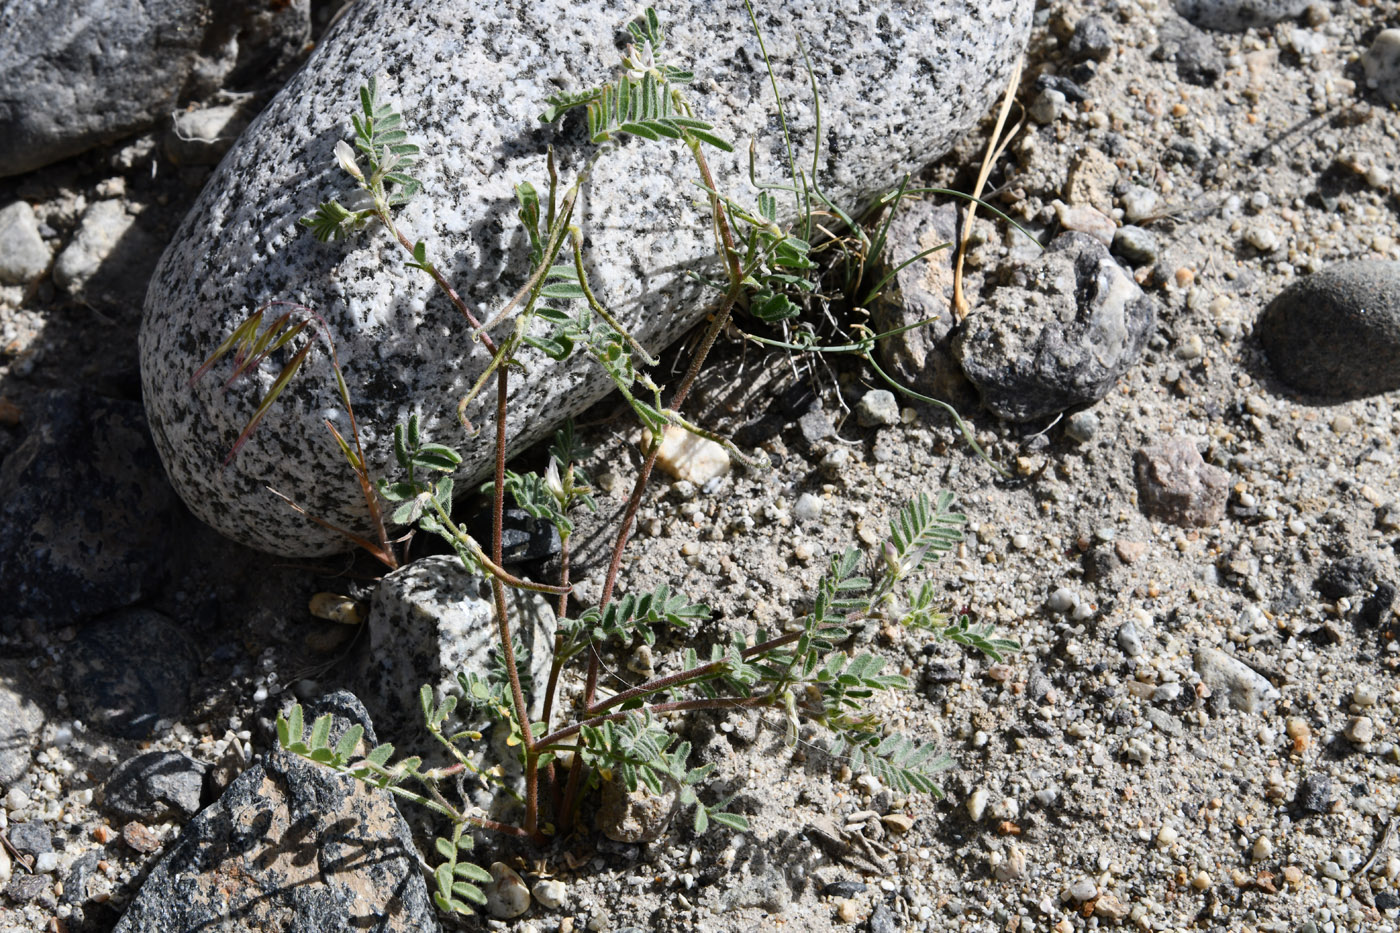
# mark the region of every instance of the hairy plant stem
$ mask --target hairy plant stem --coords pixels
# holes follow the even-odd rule
[[[691,391],[708,354],[719,336],[743,290],[743,280],[738,251],[721,199],[716,192],[713,178],[699,141],[687,135],[686,140],[708,191],[718,243],[730,282],[727,292],[704,334],[700,346],[675,393],[670,408],[678,411]],[[632,490],[615,542],[598,606],[601,611],[610,602],[621,567],[622,560],[643,495],[660,450],[663,437],[656,435],[652,439]],[[570,825],[582,776],[582,755],[575,755],[562,805],[561,825]],[[585,716],[594,712],[600,662],[597,645],[590,640],[584,702]]]

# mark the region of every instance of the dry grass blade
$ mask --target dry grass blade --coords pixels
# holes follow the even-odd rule
[[[954,273],[954,288],[953,311],[958,322],[965,318],[971,309],[963,290],[963,266],[966,249],[978,203],[993,165],[1019,130],[1023,121],[1018,121],[1011,130],[1003,135],[1003,130],[1019,84],[1024,58],[1018,57],[1013,67],[992,134],[971,197],[962,237],[959,243]]]

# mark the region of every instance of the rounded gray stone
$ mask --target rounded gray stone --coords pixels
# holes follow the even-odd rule
[[[1358,260],[1340,263],[1296,281],[1277,296],[1261,315],[1255,327],[1272,367],[1281,380],[1294,389],[1317,395],[1356,398],[1378,394],[1400,388],[1400,260]]]
[[[1374,87],[1383,99],[1390,103],[1400,105],[1400,28],[1392,28],[1381,31],[1376,37],[1367,51],[1361,56],[1368,84]]]
[[[467,413],[483,435],[468,442],[455,410],[488,361],[459,315],[379,228],[334,246],[317,243],[296,222],[324,199],[352,192],[332,150],[348,136],[359,85],[381,75],[382,96],[404,111],[411,140],[422,145],[422,193],[396,215],[408,237],[421,238],[476,312],[488,317],[525,281],[527,258],[511,192],[520,180],[546,185],[545,150],[552,144],[566,185],[592,151],[575,116],[560,126],[542,126],[538,118],[548,94],[597,85],[617,75],[618,36],[637,8],[620,0],[422,4],[414,0],[367,0],[354,5],[232,149],[175,236],[150,284],[141,339],[144,394],[162,456],[180,494],[199,517],[238,541],[272,552],[304,558],[346,549],[346,541],[287,508],[266,490],[271,485],[313,514],[342,527],[367,533],[366,507],[323,418],[347,429],[323,347],[317,350],[228,469],[219,466],[279,370],[271,365],[225,390],[226,364],[191,387],[194,371],[256,307],[277,299],[312,307],[326,322],[351,388],[371,474],[389,473],[393,425],[418,412],[427,438],[464,448],[457,488],[468,489],[490,469],[491,413],[479,404]],[[768,41],[799,157],[814,151],[814,113],[805,70],[791,33],[805,34],[822,94],[822,183],[826,193],[851,210],[942,152],[985,115],[1024,45],[1033,4],[1027,0],[910,0],[857,10],[845,2],[771,4]],[[600,166],[580,203],[576,219],[588,237],[592,288],[649,347],[664,347],[704,315],[708,295],[686,272],[714,276],[709,211],[690,181],[696,171],[683,145],[630,140]],[[757,133],[759,172],[780,176],[788,162],[780,134],[767,130],[776,108],[758,46],[742,8],[693,3],[675,10],[666,29],[673,59],[699,74],[692,96],[698,115],[738,145],[734,154],[709,153],[719,186],[740,193],[747,188],[747,135]],[[509,432],[518,451],[606,393],[612,384],[582,357],[559,366],[529,349],[521,355],[530,375],[515,378]]]
[[[1298,16],[1314,0],[1175,0],[1175,8],[1181,16],[1201,27],[1223,32],[1242,32],[1252,28],[1268,26],[1287,18]]]
[[[170,816],[180,821],[192,816],[200,809],[204,780],[208,765],[176,752],[147,752],[125,761],[114,770],[102,788],[102,809],[124,820],[142,820],[150,822]]]
[[[23,201],[16,201],[0,210],[0,284],[28,284],[42,275],[47,268],[51,258],[51,252],[40,233],[36,217],[31,206]]]

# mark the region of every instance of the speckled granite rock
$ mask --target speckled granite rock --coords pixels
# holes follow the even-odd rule
[[[392,796],[276,749],[236,779],[221,798],[193,819],[147,879],[116,927],[116,933],[157,933],[201,929],[271,933],[378,931],[382,933],[439,930],[410,834]],[[307,705],[307,721],[324,712],[334,713],[333,741],[354,721],[365,726],[364,748],[377,742],[368,714],[352,694],[341,692]]]
[[[7,53],[0,60],[0,177],[28,171],[150,126],[173,110],[183,95],[201,93],[291,64],[310,35],[309,0],[263,3],[190,0],[9,0],[0,4],[0,31]]]
[[[1037,259],[1011,268],[1008,280],[996,288],[985,310],[973,312],[953,337],[952,352],[970,381],[978,388],[984,405],[1000,418],[1018,422],[1029,421],[1103,398],[1142,354],[1156,324],[1156,305],[1113,259],[1103,244],[1084,233],[1072,232],[1059,235]]]
[[[272,368],[224,392],[218,372],[189,389],[193,371],[253,308],[276,298],[310,305],[328,320],[354,396],[372,472],[390,464],[391,425],[418,410],[429,439],[463,443],[454,408],[486,362],[456,313],[377,230],[346,244],[320,245],[295,225],[320,200],[348,189],[331,149],[346,136],[357,88],[368,76],[381,74],[383,95],[405,110],[412,138],[423,146],[423,191],[399,216],[412,237],[422,237],[471,303],[484,311],[498,306],[523,280],[525,261],[511,193],[514,183],[544,183],[544,148],[553,144],[566,179],[592,151],[572,118],[563,128],[539,124],[542,100],[555,89],[588,87],[615,75],[619,34],[637,7],[617,0],[422,4],[412,0],[368,0],[355,5],[231,151],[175,237],[151,284],[141,342],[145,396],[163,458],[180,493],[200,517],[239,541],[279,554],[309,556],[345,549],[344,541],[290,511],[264,489],[271,485],[326,521],[362,529],[366,518],[358,489],[321,421],[340,410],[324,353],[316,353],[230,469],[218,467],[275,373]],[[812,152],[814,112],[792,31],[805,34],[823,94],[823,184],[828,193],[850,207],[941,153],[986,112],[1024,43],[1032,5],[1028,0],[906,0],[856,12],[844,2],[770,4],[769,39],[799,153]],[[684,272],[707,269],[711,222],[688,181],[695,173],[681,146],[631,142],[594,177],[577,217],[589,239],[593,287],[650,346],[664,346],[692,325],[701,312],[701,293]],[[768,130],[774,102],[747,17],[739,5],[692,4],[671,12],[667,44],[700,75],[694,96],[698,114],[738,143],[737,154],[712,160],[723,187],[746,191],[746,133],[758,128],[761,173],[782,172],[782,136]],[[528,351],[529,377],[516,379],[511,432],[518,450],[595,400],[609,387],[582,359],[560,367]],[[491,445],[468,443],[458,489],[484,474]],[[472,410],[474,424],[490,425],[486,413]]]
[[[368,621],[371,642],[360,675],[360,684],[383,730],[397,741],[409,730],[423,727],[419,693],[422,684],[434,684],[437,702],[449,693],[461,697],[458,671],[487,675],[490,653],[497,644],[494,602],[486,579],[466,573],[457,557],[441,555],[421,559],[386,576],[375,592]],[[549,673],[556,620],[548,602],[537,594],[507,590],[513,630],[530,653],[529,673],[534,684],[542,687]],[[532,699],[534,710],[540,710],[541,697]]]
[[[1314,0],[1175,0],[1175,9],[1184,17],[1201,27],[1223,32],[1243,32],[1247,29],[1268,26],[1287,18],[1299,15]]]
[[[1357,260],[1339,263],[1295,281],[1270,302],[1258,320],[1256,330],[1277,377],[1294,389],[1322,396],[1360,398],[1400,388],[1400,261]]]

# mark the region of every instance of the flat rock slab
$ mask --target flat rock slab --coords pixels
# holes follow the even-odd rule
[[[192,820],[143,885],[116,928],[116,933],[166,933],[192,930],[255,931],[259,933],[435,931],[439,929],[407,825],[389,794],[277,749],[236,778],[222,797]],[[365,750],[375,743],[372,725],[362,706],[349,693],[338,693],[307,707],[308,720],[326,711],[335,714],[332,738],[338,738],[353,721],[366,726]]]
[[[266,491],[270,485],[326,521],[367,532],[365,506],[323,419],[347,429],[325,352],[315,353],[229,469],[219,466],[281,367],[271,365],[224,391],[225,365],[191,388],[194,371],[252,310],[274,299],[311,307],[327,321],[354,400],[371,472],[383,476],[391,465],[392,426],[418,411],[427,439],[466,447],[457,488],[467,489],[489,469],[491,417],[477,407],[467,412],[483,439],[467,443],[455,410],[488,361],[456,311],[378,228],[345,243],[321,245],[296,224],[322,200],[351,192],[334,154],[366,78],[380,76],[381,96],[401,109],[424,158],[415,170],[425,187],[397,216],[408,237],[425,239],[432,257],[484,318],[526,279],[527,251],[512,192],[519,181],[546,186],[545,151],[552,145],[566,183],[594,150],[575,115],[560,126],[542,126],[538,118],[550,93],[591,87],[615,78],[623,29],[638,8],[617,0],[423,4],[413,0],[368,0],[356,4],[229,153],[175,236],[148,290],[141,344],[144,393],[161,454],[181,496],[201,518],[231,537],[269,552],[306,558],[345,549],[345,541],[293,512]],[[764,23],[799,162],[812,158],[816,112],[793,34],[804,34],[822,94],[821,184],[829,195],[850,209],[942,153],[988,110],[1025,42],[1033,4],[1026,0],[907,0],[855,12],[849,3],[770,4]],[[686,273],[720,276],[712,262],[711,222],[684,145],[631,140],[604,163],[584,192],[576,218],[586,237],[592,287],[647,346],[663,347],[695,323],[712,295]],[[759,174],[784,179],[788,166],[769,79],[747,16],[739,5],[686,4],[662,13],[672,59],[699,75],[691,94],[698,115],[736,145],[735,155],[710,152],[719,187],[749,200],[747,136],[757,134]],[[522,356],[530,375],[515,378],[509,432],[520,450],[606,393],[611,384],[584,358],[557,365],[531,350]]]

